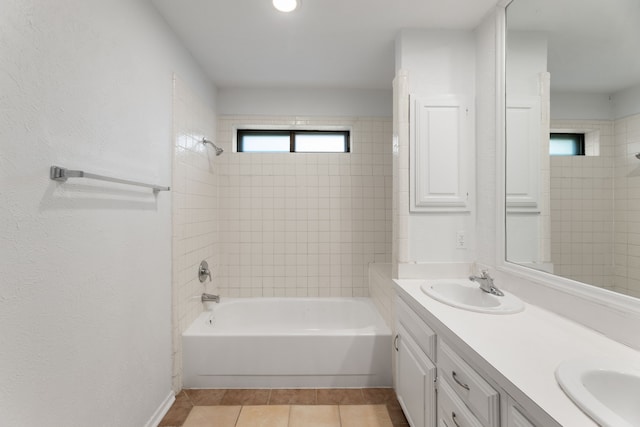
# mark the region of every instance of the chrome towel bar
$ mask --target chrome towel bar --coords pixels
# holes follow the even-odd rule
[[[90,173],[80,170],[71,170],[57,166],[50,166],[50,179],[57,181],[65,181],[69,178],[85,178],[106,181],[123,184],[132,185],[150,188],[155,192],[162,191],[169,191],[170,187],[156,185],[110,177]]]

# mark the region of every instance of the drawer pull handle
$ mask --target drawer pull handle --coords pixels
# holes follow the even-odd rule
[[[455,371],[452,371],[452,377],[455,382],[461,387],[467,390],[468,392],[470,389],[470,387],[466,384],[458,380],[457,375]]]
[[[399,334],[395,334],[397,335],[394,338],[394,344],[393,344],[396,351],[400,351],[399,350],[398,344]]]
[[[460,427],[460,425],[457,421],[456,419],[456,415],[455,412],[452,411],[451,416],[452,420],[456,427]]]

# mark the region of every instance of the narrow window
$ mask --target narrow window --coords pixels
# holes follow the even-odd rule
[[[286,131],[271,131],[249,130],[238,130],[237,147],[237,152],[289,152],[291,143],[290,138],[290,132]]]
[[[549,155],[554,156],[585,156],[585,135],[582,133],[551,133],[550,136]]]
[[[253,130],[239,129],[237,132],[237,152],[287,152],[310,153],[346,153],[350,152],[350,131],[342,131],[304,130]]]

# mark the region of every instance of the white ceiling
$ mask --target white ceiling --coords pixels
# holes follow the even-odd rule
[[[270,0],[151,0],[219,88],[241,87],[246,88],[325,88],[390,89],[395,67],[394,41],[399,31],[406,28],[419,28],[474,29],[497,0],[302,0],[302,7],[289,15],[274,10]]]
[[[401,29],[413,28],[474,29],[498,0],[302,0],[302,8],[290,14],[278,13],[271,5],[271,0],[151,0],[219,88],[321,88],[390,89],[394,71],[394,41]],[[640,0],[516,0],[508,7],[508,23],[510,28],[544,31],[549,35],[549,68],[553,90],[610,93],[640,83]]]
[[[640,0],[515,0],[507,7],[507,21],[509,29],[542,31],[548,34],[548,69],[551,75],[551,86],[553,90],[609,94],[640,84]]]

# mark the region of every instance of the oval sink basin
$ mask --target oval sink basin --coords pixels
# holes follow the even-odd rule
[[[478,284],[470,281],[458,279],[459,280],[442,280],[428,281],[421,285],[421,290],[426,294],[434,299],[451,306],[471,311],[484,313],[499,314],[510,314],[519,312],[524,310],[524,303],[512,294],[503,291],[505,296],[498,296],[490,294],[481,290]]]
[[[640,395],[640,368],[636,368],[613,361],[594,360],[572,360],[564,362],[558,366],[555,373],[556,379],[561,388],[578,407],[603,427],[635,427],[640,426],[640,407],[638,399]]]

